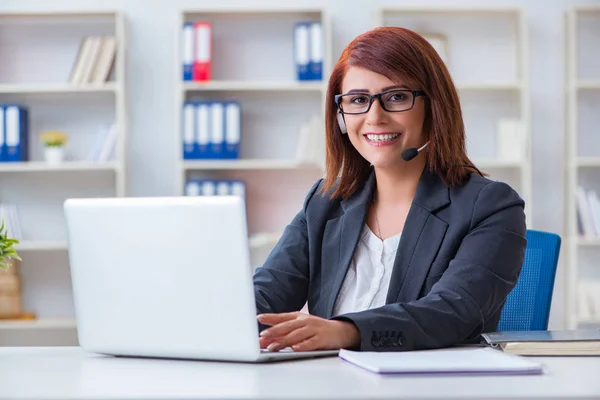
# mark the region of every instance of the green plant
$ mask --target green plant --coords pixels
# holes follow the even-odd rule
[[[5,228],[4,218],[2,221],[0,228],[0,269],[5,270],[9,268],[10,264],[9,259],[15,259],[21,261],[21,259],[14,248],[14,245],[20,242],[16,239],[12,238],[8,238],[8,232]]]
[[[60,147],[64,146],[67,142],[68,138],[66,134],[60,131],[45,131],[40,135],[40,139],[46,147]]]

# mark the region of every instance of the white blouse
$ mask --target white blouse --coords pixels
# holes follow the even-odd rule
[[[370,230],[367,224],[365,224],[357,247],[334,307],[334,315],[361,311],[385,305],[386,298],[395,258],[401,235],[401,232],[382,241]]]

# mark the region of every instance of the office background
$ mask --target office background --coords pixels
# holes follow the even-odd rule
[[[76,117],[81,121],[86,117],[121,112],[126,125],[126,135],[121,143],[125,168],[116,173],[120,178],[114,179],[98,170],[83,174],[47,175],[32,172],[29,176],[7,173],[0,174],[1,196],[13,200],[26,199],[29,205],[35,196],[52,197],[55,204],[62,196],[72,193],[70,186],[88,185],[90,195],[113,191],[130,196],[180,195],[187,175],[183,174],[181,159],[181,107],[187,96],[181,92],[179,46],[183,10],[222,8],[244,12],[249,9],[277,10],[314,8],[325,11],[330,23],[323,26],[330,31],[330,47],[325,46],[324,61],[333,65],[344,46],[357,35],[375,26],[381,8],[405,7],[474,8],[521,8],[525,28],[524,35],[512,39],[522,39],[526,46],[523,55],[516,51],[513,59],[505,60],[502,54],[490,54],[499,64],[488,63],[491,71],[500,77],[499,82],[518,77],[520,67],[524,68],[519,85],[491,95],[476,95],[470,100],[491,99],[491,106],[508,107],[508,113],[518,115],[524,109],[530,129],[530,169],[525,182],[520,181],[519,173],[500,171],[497,177],[518,181],[524,191],[530,190],[530,208],[528,216],[533,222],[533,228],[555,232],[567,239],[570,210],[565,193],[570,187],[565,181],[567,177],[568,114],[565,108],[568,102],[566,12],[575,6],[600,5],[600,1],[569,0],[487,1],[359,1],[351,0],[255,1],[250,5],[241,0],[198,1],[188,0],[159,1],[155,0],[55,0],[5,0],[0,3],[0,13],[21,13],[121,11],[126,33],[126,50],[124,59],[118,59],[116,69],[124,71],[123,90],[115,94],[115,102],[101,96]],[[24,308],[43,309],[53,302],[49,317],[60,317],[60,311],[70,310],[71,295],[68,291],[68,271],[65,252],[51,248],[25,254],[36,269],[22,266],[23,284],[28,298]],[[281,170],[271,166],[264,170],[221,173],[213,171],[211,175],[250,179],[248,185],[277,180],[288,183],[278,190],[291,192],[289,198],[254,197],[255,202],[265,201],[259,212],[280,207],[288,199],[287,210],[279,214],[279,221],[301,206],[301,196],[320,173],[315,169],[296,169],[283,164]],[[295,112],[297,106],[308,117],[321,111],[323,92],[291,91],[292,100],[283,92],[274,94],[276,101],[260,100],[259,105],[273,108],[274,126],[285,126],[285,121],[292,119],[297,126],[303,121]],[[0,346],[18,340],[35,342],[41,337],[65,338],[67,344],[73,337],[65,326],[49,324],[44,332],[21,325],[0,322]],[[565,296],[569,242],[564,241],[550,320],[550,328],[565,327],[568,321]],[[10,28],[9,18],[0,21],[0,60],[10,57],[6,50],[19,49],[19,39]],[[587,46],[600,50],[600,14],[596,14],[595,19],[587,23]],[[465,56],[456,64],[466,68],[455,70],[455,77],[469,73],[469,57],[477,57],[476,53],[450,53],[448,57]],[[50,218],[39,215],[45,226],[37,229],[49,237],[57,230],[51,227],[61,223],[55,214]],[[597,93],[584,95],[586,100],[597,101],[587,114],[587,124],[600,122],[592,110],[600,110],[600,100]],[[47,53],[43,53],[37,62],[41,81],[45,70],[54,68]],[[274,141],[273,152],[282,147],[293,157],[294,146],[275,136],[268,136]],[[261,225],[262,217],[256,214],[250,224],[255,232],[272,230],[276,224]],[[489,158],[488,145],[493,142],[471,138],[476,142],[473,151]],[[2,84],[11,83],[10,68],[0,68]],[[72,119],[68,106],[47,109]],[[391,11],[389,21],[405,21],[411,18]],[[591,153],[600,147],[600,141],[592,138],[587,145]],[[600,255],[596,241],[591,241],[591,259]],[[39,99],[43,107],[53,103],[46,94]],[[600,56],[584,59],[596,66],[600,64]],[[274,58],[273,62],[285,68],[289,61]],[[1,102],[13,101],[12,94],[4,93]],[[459,37],[475,40],[478,33],[464,34]],[[249,66],[237,66],[244,71],[240,76],[248,77]],[[252,99],[253,94],[247,91],[240,98]],[[188,15],[191,20],[202,15],[198,12]],[[600,279],[600,273],[597,269],[591,276]],[[521,106],[508,105],[514,98]],[[275,155],[260,154],[265,158],[279,158]],[[595,73],[595,83],[600,82],[600,73]],[[27,97],[21,93],[14,96],[17,100]],[[9,191],[14,188],[20,192],[17,196]],[[264,40],[274,40],[266,33]],[[266,126],[257,123],[255,130]],[[498,32],[504,32],[500,21]],[[233,30],[236,24],[228,21]]]

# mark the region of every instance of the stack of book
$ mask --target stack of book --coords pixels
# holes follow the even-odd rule
[[[587,239],[595,239],[600,238],[600,201],[595,190],[589,189],[578,185],[577,194],[577,206],[578,228],[579,234]]]
[[[100,83],[106,82],[109,78],[114,65],[117,45],[116,40],[114,36],[90,36],[84,38],[80,46],[79,51],[70,75],[69,82],[73,84]]]

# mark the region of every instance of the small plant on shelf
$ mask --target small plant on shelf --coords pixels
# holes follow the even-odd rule
[[[64,150],[65,146],[68,141],[68,138],[66,134],[60,131],[45,131],[40,135],[40,139],[43,143],[45,147],[45,158],[48,163],[55,164],[62,162],[64,159]]]
[[[20,242],[16,239],[8,237],[8,232],[5,228],[4,219],[2,221],[0,228],[0,270],[6,270],[11,266],[10,260],[12,259],[22,261],[18,254],[14,248],[14,245]]]

